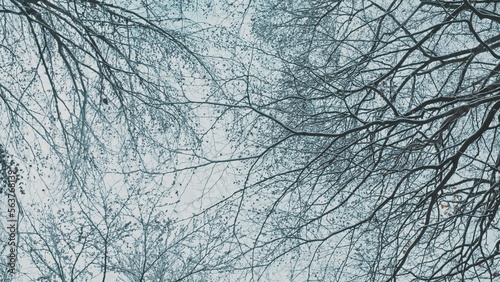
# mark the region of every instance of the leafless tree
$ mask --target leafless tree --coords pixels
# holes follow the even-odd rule
[[[89,169],[101,166],[100,157],[119,152],[128,161],[148,154],[156,156],[158,164],[172,158],[171,145],[181,141],[182,145],[194,143],[189,124],[190,114],[182,104],[184,97],[182,82],[186,77],[209,76],[209,71],[197,52],[197,35],[190,36],[202,26],[196,26],[183,14],[187,8],[180,2],[174,5],[165,5],[159,2],[146,6],[136,3],[84,1],[3,1],[1,10],[3,30],[1,95],[4,125],[3,130],[12,132],[8,143],[19,144],[17,149],[29,161],[50,154],[67,168],[65,178],[69,180],[67,191],[85,183]],[[159,152],[151,152],[152,148],[158,148]],[[31,144],[27,150],[23,144]],[[145,162],[137,158],[135,162]]]
[[[195,128],[195,114],[188,103],[191,96],[204,95],[217,84],[214,67],[207,63],[217,56],[207,57],[208,49],[215,51],[221,37],[207,36],[220,31],[216,26],[191,19],[210,10],[210,2],[179,1],[172,3],[161,1],[94,1],[0,0],[1,35],[0,52],[0,142],[21,164],[25,171],[27,196],[17,194],[26,210],[21,220],[20,243],[17,279],[56,281],[87,281],[129,277],[131,281],[162,281],[190,277],[197,269],[196,257],[181,270],[162,274],[167,267],[167,262],[176,256],[183,260],[193,252],[179,250],[179,246],[189,246],[180,239],[189,237],[191,230],[174,227],[174,208],[164,209],[175,205],[181,196],[174,194],[173,183],[180,173],[174,168],[200,146]]]
[[[500,240],[498,210],[500,204],[499,181],[500,149],[499,145],[500,71],[500,9],[497,1],[318,1],[255,1],[251,3],[253,30],[252,50],[247,53],[252,59],[241,77],[246,89],[237,102],[218,105],[229,120],[238,112],[243,121],[234,131],[235,151],[229,158],[213,158],[213,166],[223,162],[237,164],[246,172],[231,197],[222,201],[211,210],[217,215],[217,207],[225,206],[231,209],[232,263],[245,280],[274,279],[293,281],[490,281],[499,275]]]

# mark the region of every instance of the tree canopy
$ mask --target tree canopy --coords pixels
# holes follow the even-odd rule
[[[159,1],[1,1],[0,89],[3,149],[2,170],[19,163],[25,195],[19,194],[18,273],[5,279],[52,281],[213,281],[491,281],[500,275],[500,228],[497,214],[500,203],[500,33],[500,9],[498,1],[384,0],[341,1],[193,1],[170,3]]]

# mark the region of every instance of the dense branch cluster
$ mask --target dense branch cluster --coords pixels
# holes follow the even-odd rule
[[[387,281],[392,279],[445,280],[451,278],[459,280],[489,279],[498,276],[499,237],[497,212],[500,204],[498,177],[500,157],[499,132],[500,85],[498,52],[500,48],[498,3],[494,1],[461,2],[425,1],[410,3],[404,1],[263,2],[257,9],[254,31],[262,39],[254,54],[270,80],[248,78],[247,105],[259,126],[248,130],[246,144],[258,152],[247,156],[253,160],[244,185],[236,195],[234,230],[233,236],[242,247],[242,267],[254,275],[269,275],[287,267],[291,280],[338,281]]]
[[[32,182],[39,181],[47,191],[29,192],[30,207],[25,210],[20,262],[36,269],[20,271],[24,278],[64,281],[119,278],[132,281],[256,281],[490,281],[500,275],[500,229],[497,213],[500,206],[500,9],[498,1],[385,0],[291,1],[198,1],[167,3],[160,1],[87,1],[1,0],[0,89],[2,128],[1,142],[25,164]]]

